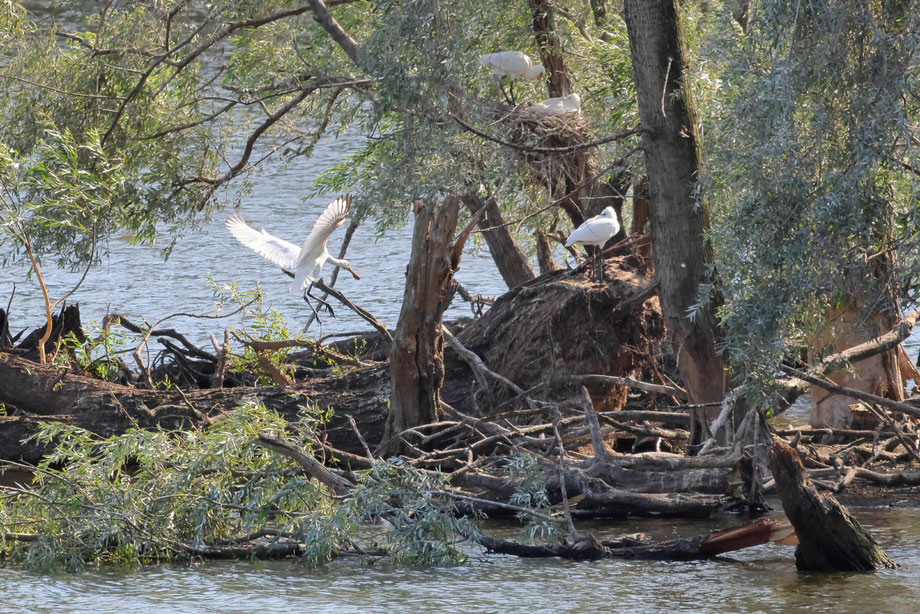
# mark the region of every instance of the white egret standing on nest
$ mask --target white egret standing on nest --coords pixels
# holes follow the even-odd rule
[[[482,55],[479,59],[480,64],[491,68],[500,78],[499,86],[508,103],[512,105],[516,104],[513,89],[514,78],[539,79],[543,77],[546,71],[542,64],[534,65],[530,57],[520,51],[501,51]],[[508,77],[510,81],[509,90],[511,95],[506,94],[501,84],[501,78]]]
[[[330,203],[316,220],[302,247],[276,237],[263,230],[257,231],[246,223],[240,215],[234,214],[227,219],[226,225],[231,234],[241,243],[278,266],[294,279],[289,289],[305,290],[304,299],[318,320],[318,313],[307,297],[313,298],[327,308],[334,317],[331,305],[310,292],[317,280],[321,277],[323,265],[328,262],[351,273],[355,279],[360,279],[347,260],[335,258],[327,252],[327,241],[331,234],[344,223],[350,210],[351,198],[348,194],[337,198]]]
[[[576,92],[567,96],[561,97],[550,98],[538,103],[526,107],[525,111],[540,115],[560,115],[580,112],[581,106],[581,101],[580,97]]]
[[[595,248],[593,256],[594,264],[594,276],[604,280],[602,249],[606,242],[619,232],[620,227],[614,207],[608,206],[598,215],[587,220],[571,233],[565,243],[565,248],[577,243],[585,245],[593,245]]]

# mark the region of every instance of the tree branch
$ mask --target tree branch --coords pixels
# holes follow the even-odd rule
[[[534,153],[554,154],[569,153],[599,146],[604,144],[621,140],[631,135],[638,134],[644,130],[640,127],[633,128],[617,134],[586,142],[564,147],[540,147],[516,144],[488,134],[479,130],[448,112],[448,116],[463,128],[470,132],[488,140],[519,151]]]

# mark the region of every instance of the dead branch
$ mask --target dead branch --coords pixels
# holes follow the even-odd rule
[[[606,375],[601,375],[587,374],[585,375],[572,375],[571,379],[576,382],[581,383],[603,383],[619,385],[655,393],[673,395],[685,401],[689,398],[687,393],[683,388],[654,384],[640,381],[630,377],[621,377]]]
[[[834,393],[850,397],[870,403],[883,406],[895,411],[916,417],[920,417],[920,408],[903,402],[897,401],[869,393],[838,385],[831,382],[811,375],[789,367],[782,366],[781,369],[786,373],[804,382],[817,386]]]
[[[393,340],[392,335],[384,324],[375,318],[371,313],[356,305],[348,299],[340,292],[325,284],[323,280],[321,278],[314,283],[315,287],[338,300],[344,305],[353,311],[359,316],[369,323],[391,344]]]

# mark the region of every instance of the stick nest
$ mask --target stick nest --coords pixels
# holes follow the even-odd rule
[[[571,113],[560,115],[539,115],[529,110],[529,106],[519,105],[512,107],[502,105],[494,110],[495,125],[499,130],[503,139],[517,145],[534,149],[530,151],[517,150],[517,154],[522,161],[526,162],[541,179],[544,184],[550,185],[561,175],[565,175],[577,183],[592,163],[591,157],[586,149],[578,149],[561,152],[546,152],[539,149],[574,147],[589,141],[590,129],[585,117],[579,113]]]

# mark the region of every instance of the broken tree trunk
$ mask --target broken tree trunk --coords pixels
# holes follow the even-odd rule
[[[797,568],[801,571],[865,571],[883,568],[896,568],[897,566],[868,533],[831,494],[820,495],[807,476],[796,452],[789,446],[776,438],[770,453],[769,463],[786,514],[795,529],[800,541],[795,554]]]
[[[442,317],[449,303],[449,290],[453,274],[457,269],[463,244],[473,226],[468,226],[452,245],[452,237],[457,225],[460,198],[449,194],[440,206],[419,204],[416,208],[412,247],[403,301],[390,358],[391,406],[387,417],[385,441],[398,441],[392,437],[408,428],[437,421],[440,410],[440,390],[444,376],[443,354]],[[475,217],[470,224],[475,224],[479,219]]]
[[[856,362],[844,369],[828,373],[825,377],[835,384],[899,401],[904,399],[904,388],[897,346],[886,351]],[[877,331],[867,331],[859,324],[861,316],[856,308],[829,309],[827,316],[828,324],[824,331],[808,345],[816,353],[828,347],[835,353],[864,342],[874,340],[878,335]],[[857,401],[851,397],[836,395],[822,388],[812,386],[811,391],[812,410],[810,424],[819,428],[874,428],[876,421],[871,419],[868,423],[858,423],[850,407]],[[875,323],[884,331],[896,323],[880,316],[874,316]]]

